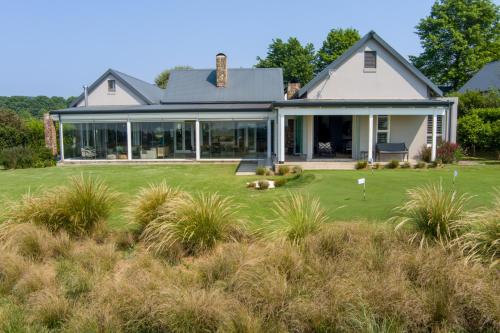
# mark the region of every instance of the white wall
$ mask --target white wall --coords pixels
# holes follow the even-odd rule
[[[345,61],[337,70],[333,71],[332,75],[319,82],[313,89],[308,92],[307,99],[423,99],[428,98],[428,92],[427,85],[421,81],[376,41],[372,39],[363,46],[350,58]],[[377,67],[375,72],[366,72],[364,68],[364,51],[370,50],[377,51]]]
[[[116,83],[115,88],[116,86],[115,92],[108,92],[108,79],[116,79],[110,74],[105,80],[93,90],[89,92],[88,99],[88,106],[115,105],[142,105],[146,104],[143,100],[131,91],[117,80],[115,80]],[[85,102],[83,99],[77,106],[84,106]]]

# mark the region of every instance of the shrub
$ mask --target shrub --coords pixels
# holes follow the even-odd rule
[[[462,156],[461,149],[459,145],[454,143],[451,143],[447,141],[445,141],[441,143],[441,144],[437,149],[437,157],[442,160],[443,163],[446,164],[457,162]]]
[[[419,161],[415,164],[414,168],[419,169],[425,169],[427,167],[427,163],[423,161]]]
[[[51,233],[43,227],[34,225],[29,223],[11,223],[8,222],[0,224],[0,238],[1,244],[0,248],[4,250],[7,249],[11,250],[28,259],[39,260],[52,255],[52,250],[55,240]]]
[[[362,169],[366,169],[368,166],[368,162],[363,160],[364,161],[357,161],[355,165],[355,169],[359,170]]]
[[[257,167],[256,171],[256,175],[265,175],[266,173],[266,168],[262,167]]]
[[[483,208],[482,210],[467,215],[463,221],[461,227],[467,231],[457,239],[457,243],[464,254],[465,254],[468,261],[481,261],[489,263],[493,267],[500,264],[500,192],[494,197],[494,203],[492,208]]]
[[[378,161],[376,164],[375,162],[372,166],[373,169],[380,169],[381,167],[381,165]]]
[[[274,176],[275,174],[273,170],[268,169],[265,174],[267,176]]]
[[[276,217],[271,223],[273,224],[270,234],[273,236],[284,237],[294,243],[299,243],[306,236],[317,231],[327,222],[328,218],[326,213],[321,207],[319,199],[310,197],[309,195],[290,193],[287,197],[280,199],[275,203],[275,207],[273,211]]]
[[[31,314],[30,316],[31,322],[41,324],[49,329],[58,329],[69,316],[71,311],[71,307],[69,303],[57,290],[49,289],[44,289],[31,296],[28,303]]]
[[[392,160],[386,164],[386,168],[391,169],[395,169],[399,168],[400,164],[401,163],[397,160]]]
[[[0,161],[5,169],[13,169],[28,168],[33,166],[35,158],[33,153],[31,149],[20,146],[15,147],[7,148],[0,151]]]
[[[285,185],[288,181],[286,178],[281,178],[274,180],[274,185],[277,187],[281,187]]]
[[[269,188],[269,181],[265,180],[259,180],[257,184],[258,184],[258,189],[261,190],[265,190]]]
[[[183,193],[179,190],[171,187],[164,181],[158,184],[151,184],[147,187],[140,188],[139,192],[129,204],[127,211],[127,214],[132,222],[138,230],[140,234],[146,225],[158,217],[160,208],[163,205],[173,199],[183,195]]]
[[[303,172],[303,168],[300,166],[294,166],[292,172],[295,174],[302,174]]]
[[[459,222],[464,216],[464,208],[469,199],[467,195],[459,195],[454,191],[448,191],[439,183],[415,188],[407,191],[408,198],[406,202],[395,209],[397,214],[393,219],[398,222],[397,230],[406,224],[413,229],[414,233],[410,240],[420,239],[420,245],[428,244],[431,241],[436,241],[441,243],[445,243],[457,237],[459,233]]]
[[[401,163],[401,168],[402,168],[406,169],[411,168],[411,164],[407,161],[405,162],[402,164]]]
[[[147,225],[141,237],[149,250],[158,255],[168,255],[168,251],[174,251],[177,256],[179,247],[189,254],[195,254],[213,247],[217,241],[235,240],[242,229],[240,224],[235,217],[235,207],[230,199],[222,197],[217,194],[206,195],[201,193],[195,196],[187,195],[181,198],[175,198],[164,205],[158,218]]]
[[[423,161],[429,163],[431,162],[432,153],[432,149],[426,145],[425,145],[421,147],[419,154],[419,158]]]
[[[0,295],[10,292],[13,287],[23,274],[28,268],[28,264],[25,259],[21,256],[17,254],[10,252],[4,251],[0,251]]]
[[[56,188],[37,197],[33,196],[29,193],[18,203],[13,203],[7,214],[7,219],[13,222],[19,223],[30,222],[45,226],[52,231],[66,230],[70,235],[79,236],[86,234],[90,234],[103,227],[106,219],[110,215],[111,207],[117,195],[102,182],[89,177],[85,178],[82,176],[72,178],[69,185]]]
[[[282,176],[287,175],[290,171],[290,167],[286,165],[282,165],[278,166],[278,175]]]

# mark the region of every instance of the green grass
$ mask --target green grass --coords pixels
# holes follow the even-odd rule
[[[8,201],[18,199],[29,190],[36,193],[59,185],[67,184],[71,176],[88,175],[97,176],[106,182],[111,189],[122,194],[116,202],[109,222],[111,226],[118,227],[126,225],[123,209],[139,188],[150,183],[158,183],[164,180],[170,185],[192,193],[199,191],[208,192],[217,192],[222,195],[232,196],[235,203],[242,206],[238,212],[239,217],[247,218],[250,222],[258,224],[264,219],[272,218],[273,201],[277,198],[287,195],[289,191],[303,191],[319,198],[330,217],[336,220],[353,221],[365,220],[374,221],[384,221],[393,215],[392,209],[402,203],[406,198],[407,189],[434,181],[442,181],[445,187],[452,187],[453,170],[458,170],[459,174],[455,186],[457,191],[474,195],[468,207],[489,206],[493,200],[494,187],[500,187],[500,167],[494,165],[460,166],[452,166],[441,169],[405,170],[313,171],[305,171],[301,178],[290,182],[278,189],[263,191],[246,188],[246,183],[252,180],[266,178],[262,176],[234,176],[236,164],[202,164],[200,165],[97,165],[57,167],[41,169],[0,170],[0,214],[6,207]],[[357,178],[366,177],[367,196],[364,202],[362,196],[362,187],[356,183]]]

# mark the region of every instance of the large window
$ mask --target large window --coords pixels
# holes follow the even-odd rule
[[[390,142],[390,117],[386,115],[380,115],[378,116],[377,117],[377,143],[386,143]]]
[[[438,144],[442,139],[443,131],[443,116],[439,115],[437,117],[437,123],[436,132],[437,140]],[[432,116],[428,116],[427,119],[427,144],[431,145],[432,143],[432,131],[433,123]]]
[[[132,155],[133,159],[144,159],[195,158],[195,145],[194,122],[140,122],[132,123]]]
[[[127,134],[126,123],[63,123],[64,149],[65,158],[72,159],[104,159],[111,160],[128,158],[127,151]]]
[[[267,151],[267,123],[263,121],[226,121],[210,122],[201,122],[201,134],[200,141],[202,158],[260,158],[264,157]]]

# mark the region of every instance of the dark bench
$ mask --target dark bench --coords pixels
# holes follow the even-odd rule
[[[377,160],[380,160],[380,155],[383,154],[402,154],[403,156],[403,161],[406,154],[407,161],[408,159],[408,150],[405,144],[406,143],[379,143],[377,144],[376,145],[376,154]]]

